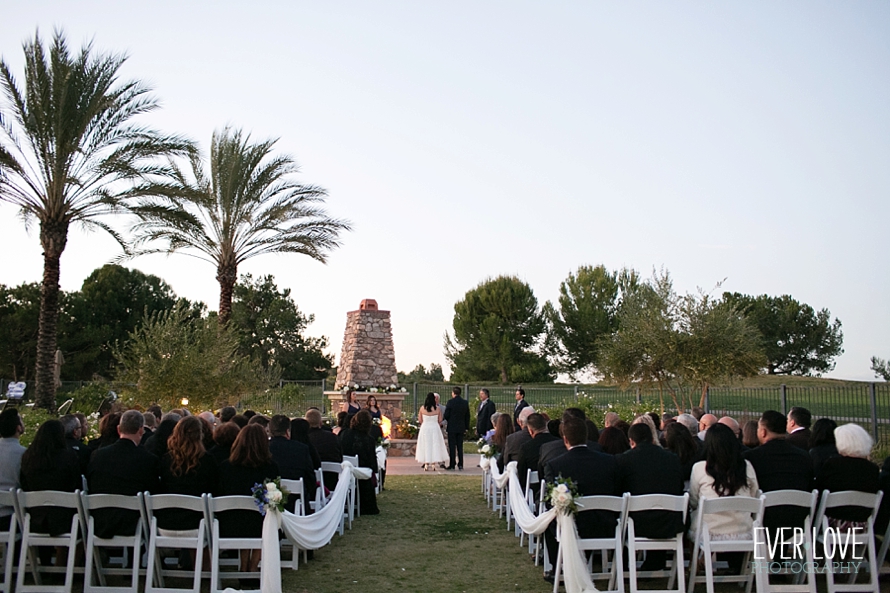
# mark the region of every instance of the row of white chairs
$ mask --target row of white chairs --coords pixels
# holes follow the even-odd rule
[[[221,591],[221,578],[256,578],[256,573],[221,571],[220,566],[239,563],[223,557],[222,551],[261,549],[261,538],[220,538],[217,513],[234,510],[259,511],[252,496],[214,497],[208,494],[199,497],[182,495],[141,493],[135,496],[100,494],[89,494],[84,490],[73,492],[41,491],[27,492],[20,490],[0,491],[0,506],[12,507],[14,511],[8,530],[0,535],[0,566],[4,571],[0,584],[0,593],[11,593],[14,574],[16,593],[71,593],[75,574],[84,574],[84,593],[138,593],[140,576],[145,576],[145,593],[185,591],[199,592],[202,579],[209,578],[211,592]],[[107,508],[131,510],[139,515],[134,535],[101,538],[95,535],[93,511]],[[162,535],[157,527],[156,510],[183,509],[201,515],[200,526],[193,535]],[[70,528],[65,533],[53,536],[35,531],[31,525],[31,510],[40,507],[68,508],[73,512]],[[307,506],[319,510],[329,502],[322,486],[318,486],[314,500],[306,500],[303,480],[282,479],[281,483],[293,496],[295,515],[306,515]],[[195,550],[194,571],[172,570],[166,566],[159,550]],[[351,530],[354,518],[360,514],[357,480],[351,476],[348,494],[338,532],[342,535],[347,521]],[[65,567],[39,564],[36,552],[36,546],[59,546],[67,548],[67,563]],[[118,560],[120,568],[104,566],[101,548],[129,550]],[[280,564],[285,568],[298,569],[300,551],[286,539],[282,541],[282,550],[291,549],[291,559]],[[324,474],[330,472],[340,476],[341,464],[324,462],[314,477],[322,485]],[[192,580],[191,588],[172,588],[165,586],[165,577],[183,577]],[[106,577],[112,575],[128,575],[131,583],[124,587],[107,587]],[[53,572],[65,574],[64,585],[47,585],[42,577]],[[86,550],[85,567],[75,566],[76,551],[81,544]],[[211,566],[209,571],[203,567],[203,550],[208,547],[211,554]],[[144,567],[139,559],[144,545],[147,552]],[[21,548],[17,565],[14,561],[16,545]],[[27,572],[32,574],[33,584],[25,584]],[[357,458],[343,458],[357,466]]]
[[[847,583],[838,583],[833,572],[825,571],[828,592],[877,591],[878,576],[883,572],[890,572],[884,565],[890,541],[890,525],[883,535],[880,550],[875,547],[874,522],[883,493],[874,494],[858,492],[824,492],[818,507],[819,493],[785,490],[763,493],[759,498],[729,497],[702,500],[693,533],[694,540],[689,565],[688,593],[692,593],[696,584],[705,583],[708,593],[712,593],[716,582],[742,582],[749,593],[753,583],[759,592],[816,593],[815,574],[799,565],[790,585],[770,582],[770,574],[792,573],[785,565],[778,573],[769,563],[751,559],[769,559],[765,531],[760,531],[756,541],[754,531],[745,539],[713,539],[704,520],[707,514],[731,511],[750,514],[756,529],[762,525],[764,509],[773,506],[797,506],[807,509],[806,521],[799,532],[786,531],[787,539],[772,549],[789,551],[803,538],[804,562],[814,568],[813,546],[836,548],[838,544],[854,544],[864,552],[862,567],[870,570],[867,582],[856,584],[856,574],[851,574]],[[609,589],[624,593],[624,572],[622,555],[613,553],[626,547],[630,558],[634,559],[627,568],[631,593],[637,593],[637,578],[668,577],[668,591],[684,592],[686,583],[683,554],[683,533],[665,541],[636,537],[630,513],[648,510],[663,510],[681,513],[685,523],[689,494],[681,496],[657,495],[633,496],[626,494],[622,497],[600,496],[580,498],[578,511],[609,510],[619,515],[614,538],[580,541],[583,550],[603,550],[603,573],[591,573],[595,579],[609,578]],[[858,506],[872,510],[865,529],[842,533],[830,528],[827,510],[843,506]],[[637,550],[671,550],[676,555],[668,571],[642,573],[637,570]],[[512,517],[508,487],[498,488],[486,471],[483,478],[483,491],[488,504],[506,518],[509,531]],[[528,470],[524,498],[531,512],[538,514],[544,511],[546,486],[535,471]],[[733,551],[746,553],[742,575],[715,575],[714,558],[716,553]],[[543,556],[545,568],[556,576],[554,590],[558,588],[561,559],[558,552],[558,566],[551,568],[540,538],[529,533],[529,553],[534,556],[536,565]],[[522,547],[525,534],[516,525],[515,529]],[[699,557],[704,567],[704,575],[699,574]],[[814,524],[818,541],[812,541]],[[608,560],[608,552],[612,551],[612,560]]]

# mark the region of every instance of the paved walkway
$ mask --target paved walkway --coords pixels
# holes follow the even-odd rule
[[[479,466],[480,454],[464,454],[464,471],[457,470],[447,471],[440,468],[432,472],[428,471],[424,472],[421,464],[416,462],[414,457],[387,457],[387,475],[435,475],[482,476],[482,471]]]

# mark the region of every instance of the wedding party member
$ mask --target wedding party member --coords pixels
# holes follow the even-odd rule
[[[366,408],[369,412],[373,420],[381,420],[382,416],[382,413],[375,396],[369,395],[366,401]]]
[[[351,390],[347,394],[347,401],[346,401],[342,411],[346,411],[348,418],[347,426],[351,425],[352,417],[362,409],[361,404],[357,400],[357,394]]]
[[[449,466],[445,468],[453,471],[457,460],[457,470],[464,470],[463,444],[464,436],[470,425],[469,403],[461,397],[461,387],[452,387],[452,399],[446,405],[443,417],[446,423],[446,430],[448,438]]]
[[[144,419],[140,411],[130,410],[121,415],[118,426],[119,438],[114,444],[96,450],[93,454],[86,473],[90,494],[117,494],[133,496],[141,492],[157,493],[159,488],[159,459],[143,447],[139,447],[144,428]],[[139,518],[138,512],[120,509],[98,509],[93,515],[95,522],[96,535],[102,538],[108,538],[118,535],[133,535]]]
[[[492,416],[496,411],[496,406],[490,399],[490,392],[486,387],[479,391],[480,404],[477,410],[476,432],[477,438],[484,438],[488,431],[493,429]]]
[[[358,480],[361,515],[374,515],[379,514],[376,500],[375,487],[376,473],[378,469],[376,450],[376,441],[370,434],[372,423],[371,417],[367,410],[361,410],[353,419],[350,429],[345,435],[341,443],[344,455],[358,456],[359,466],[371,469],[372,473],[372,479]]]
[[[262,484],[268,479],[274,479],[280,475],[278,467],[272,459],[266,430],[260,424],[248,424],[239,433],[232,447],[230,458],[220,466],[220,495],[242,495],[251,496],[254,484]],[[259,538],[262,534],[263,516],[257,511],[238,510],[219,513],[219,528],[221,537],[230,538]],[[241,550],[240,572],[253,572],[257,571],[261,555],[261,550]]]
[[[438,464],[443,463],[448,457],[448,453],[440,427],[443,417],[443,411],[441,406],[436,406],[435,393],[428,393],[423,406],[418,413],[418,422],[420,426],[417,437],[415,460],[423,465],[424,471],[435,470]]]
[[[523,409],[530,406],[525,399],[525,392],[523,388],[518,388],[515,393],[516,405],[515,403],[513,414],[514,432],[518,432],[521,428],[519,424],[519,416]]]

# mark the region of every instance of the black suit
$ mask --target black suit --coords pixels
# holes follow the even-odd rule
[[[447,423],[446,431],[448,436],[449,462],[449,467],[453,468],[455,465],[455,458],[457,458],[457,466],[462,470],[464,465],[463,452],[463,437],[470,425],[470,415],[468,402],[458,395],[453,397],[446,405],[443,418]]]
[[[507,436],[504,446],[504,450],[498,459],[498,467],[502,472],[507,464],[513,461],[518,461],[519,454],[522,446],[531,441],[532,437],[527,430],[521,430]]]
[[[117,494],[132,496],[145,491],[157,493],[159,489],[159,462],[158,458],[128,439],[122,438],[113,444],[96,450],[93,454],[87,470],[87,476],[90,493]],[[96,533],[99,537],[107,538],[117,535],[133,535],[139,516],[138,512],[118,509],[100,509],[93,513]]]
[[[491,418],[497,409],[495,405],[489,398],[486,401],[481,403],[477,413],[476,432],[477,438],[481,438],[485,435],[487,431],[493,428]]]
[[[813,479],[812,460],[807,452],[787,442],[785,438],[775,438],[745,453],[745,457],[754,467],[760,489],[764,492],[786,489],[809,491],[813,490]],[[799,507],[778,506],[766,508],[764,516],[764,526],[771,529],[781,527],[801,527],[808,511]]]
[[[544,480],[549,483],[554,483],[557,477],[570,478],[575,484],[581,496],[602,495],[616,496],[620,494],[618,479],[618,464],[615,456],[593,451],[583,445],[573,448],[562,455],[548,462],[544,469]],[[576,522],[579,538],[613,537],[618,514],[606,511],[590,511],[576,514]],[[545,534],[551,564],[555,564],[557,555],[557,542],[555,538],[555,522],[552,522]]]
[[[313,462],[310,453],[310,447],[302,442],[291,440],[282,436],[273,436],[268,443],[272,459],[280,470],[280,477],[287,479],[303,479],[305,496],[307,501],[306,508],[309,509],[308,501],[314,500],[316,491],[316,483]],[[290,499],[286,508],[292,512],[294,511],[296,499]]]
[[[342,463],[342,451],[339,438],[330,431],[319,428],[310,428],[308,437],[310,442],[314,445],[319,457],[322,462],[329,462]],[[324,473],[324,483],[327,488],[332,491],[336,488],[337,479],[337,475],[330,472]]]
[[[616,456],[619,472],[620,492],[628,492],[632,495],[659,494],[682,495],[684,486],[683,471],[678,457],[671,452],[649,443],[642,443],[620,455]],[[665,511],[640,511],[632,514],[636,535],[649,538],[669,538],[684,531],[685,527],[681,513]]]
[[[543,475],[546,463],[566,453],[566,449],[562,440],[558,438],[557,439],[542,446],[539,452],[538,472]],[[589,450],[598,452],[602,452],[602,446],[593,441],[588,441],[587,444]]]
[[[811,432],[809,428],[803,428],[787,435],[785,440],[790,444],[807,451],[810,449],[809,443]]]
[[[513,415],[514,427],[514,431],[518,431],[521,429],[518,422],[518,418],[522,409],[523,409],[529,406],[524,397],[515,404]]]
[[[539,455],[541,447],[548,443],[561,440],[545,431],[537,434],[529,441],[523,444],[520,449],[517,459],[517,470],[519,479],[523,489],[526,486],[527,470],[538,471],[539,463]]]

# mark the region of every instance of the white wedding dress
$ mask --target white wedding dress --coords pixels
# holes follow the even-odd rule
[[[435,464],[447,461],[449,457],[446,445],[439,424],[439,418],[438,414],[432,414],[428,415],[422,414],[422,422],[418,434],[415,458],[417,462],[425,464]]]

